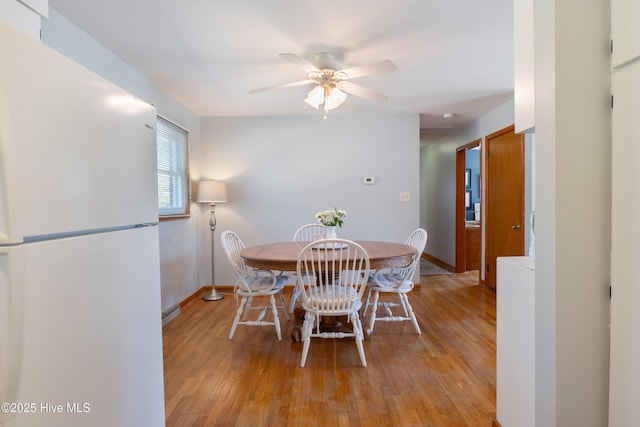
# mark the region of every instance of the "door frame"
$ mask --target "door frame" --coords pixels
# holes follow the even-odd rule
[[[466,218],[465,197],[465,181],[466,159],[466,150],[482,146],[482,137],[457,148],[456,151],[456,191],[455,195],[456,205],[455,223],[456,235],[455,272],[462,273],[466,271],[466,233],[465,222]],[[482,215],[480,215],[480,227],[482,227]],[[481,175],[483,175],[482,168],[482,160],[481,163]],[[482,202],[482,194],[480,198]]]

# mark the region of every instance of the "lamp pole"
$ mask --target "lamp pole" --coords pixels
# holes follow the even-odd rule
[[[211,261],[212,278],[211,283],[212,287],[211,291],[208,292],[203,295],[203,299],[207,301],[215,301],[223,299],[224,295],[218,292],[215,287],[215,232],[216,228],[215,207],[215,202],[210,202],[210,217],[209,222],[211,233],[211,249],[212,263]]]
[[[203,295],[203,299],[207,301],[215,301],[223,299],[224,295],[216,290],[215,283],[215,239],[216,221],[215,212],[216,202],[227,202],[227,193],[225,183],[220,181],[204,180],[198,184],[198,191],[197,202],[205,202],[210,204],[210,214],[209,223],[211,234],[211,283],[212,289]]]

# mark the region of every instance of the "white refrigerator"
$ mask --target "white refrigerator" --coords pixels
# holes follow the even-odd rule
[[[155,109],[67,58],[0,22],[0,426],[15,427],[46,426],[138,427],[164,425],[164,403],[157,196]]]

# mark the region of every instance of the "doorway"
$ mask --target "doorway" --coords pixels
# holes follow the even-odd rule
[[[481,160],[479,156],[482,140],[477,139],[456,149],[456,253],[455,272],[460,273],[473,269],[478,270],[481,265],[481,223],[482,219],[479,210],[474,208],[479,207],[481,196],[481,179],[482,173],[480,169]],[[468,167],[467,154],[472,150],[478,152],[477,167]]]

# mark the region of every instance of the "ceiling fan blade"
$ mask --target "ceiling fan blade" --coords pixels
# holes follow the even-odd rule
[[[347,75],[346,79],[348,79],[370,75],[380,73],[393,71],[397,69],[394,63],[388,60],[382,61],[366,65],[356,66],[344,69],[339,71],[339,73]]]
[[[283,88],[299,86],[310,84],[315,82],[309,80],[303,80],[299,81],[293,82],[288,83],[275,85],[261,88],[254,89],[250,91],[249,90],[249,94],[254,94],[268,91]]]
[[[321,72],[318,68],[305,59],[298,55],[290,53],[282,53],[278,55],[282,58],[299,67],[308,73],[315,72]]]
[[[373,102],[383,102],[389,98],[386,96],[364,87],[350,82],[344,81],[340,81],[335,84],[339,89],[349,94],[363,98]]]

